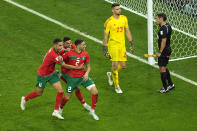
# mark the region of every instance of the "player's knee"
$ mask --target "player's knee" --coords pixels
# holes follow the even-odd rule
[[[64,92],[64,91],[61,84],[56,85],[55,87],[58,93],[59,92]]]
[[[166,67],[160,67],[159,70],[160,68],[160,72],[166,72]]]
[[[113,67],[112,65],[112,70],[117,70],[118,68],[118,66],[114,65]]]
[[[44,88],[38,88],[37,86],[36,91],[39,96],[43,96],[42,95],[44,91]]]
[[[65,97],[68,101],[70,99],[72,95],[68,93],[67,94],[66,92]]]
[[[61,85],[56,87],[57,92],[64,92],[64,91]]]
[[[76,87],[75,90],[75,92],[80,91],[80,87]]]
[[[62,88],[57,91],[59,92],[64,92],[64,90]]]
[[[126,65],[124,65],[123,64],[122,69],[126,69]]]
[[[36,91],[39,96],[42,96],[43,92],[44,91]]]
[[[98,90],[97,90],[96,86],[95,86],[91,88],[91,91],[92,95],[97,95],[98,94]]]
[[[126,62],[121,62],[120,65],[122,68],[123,69],[127,68],[126,67]]]
[[[70,97],[65,97],[67,101],[70,100]]]

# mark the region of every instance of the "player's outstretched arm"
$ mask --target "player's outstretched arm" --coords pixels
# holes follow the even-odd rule
[[[67,64],[65,64],[64,62],[60,65],[63,67],[67,69],[84,69],[84,64],[83,64],[79,66],[75,66]]]

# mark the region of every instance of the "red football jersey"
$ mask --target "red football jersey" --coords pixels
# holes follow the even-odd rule
[[[63,67],[61,67],[61,72],[65,74],[66,73],[68,73],[69,69],[67,69]],[[62,56],[65,55],[66,52],[62,52],[61,50],[60,56],[61,54]],[[72,44],[72,49],[75,49],[76,48],[75,44]],[[63,61],[67,64],[68,64],[67,61]]]
[[[59,60],[58,57],[58,55],[59,57],[58,52],[56,52],[54,48],[51,48],[46,54],[45,56],[42,64],[37,71],[37,73],[41,76],[48,76],[52,74],[52,72],[53,74],[55,70],[55,66],[56,62],[58,64],[62,64],[63,62],[63,60]]]
[[[90,60],[89,55],[86,51],[83,51],[79,54],[76,52],[75,51],[73,48],[72,50],[64,54],[63,57],[64,60],[67,64],[75,66],[80,66],[82,64],[87,64],[85,65],[89,64]],[[69,76],[74,77],[82,77],[85,73],[86,71],[83,69],[79,70],[73,69],[69,69],[68,72]]]
[[[76,45],[74,44],[72,44],[72,49],[75,49],[76,47]]]

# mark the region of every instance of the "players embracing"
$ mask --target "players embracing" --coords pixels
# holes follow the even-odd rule
[[[86,67],[86,71],[85,69],[76,70],[74,69],[68,70],[64,68],[61,69],[62,73],[61,74],[62,79],[66,80],[67,85],[66,88],[66,92],[62,102],[60,106],[60,112],[62,115],[63,108],[64,106],[71,97],[74,90],[76,95],[83,105],[85,109],[89,110],[90,111],[89,113],[95,120],[99,120],[99,118],[95,113],[95,108],[97,103],[98,95],[98,91],[94,83],[89,76],[89,74],[91,70],[90,62],[90,58],[88,52],[85,51],[86,45],[85,41],[81,40],[82,39],[77,39],[72,47],[72,43],[70,43],[70,46],[71,50],[66,52],[62,54],[63,59],[66,64],[74,66],[79,66],[83,65]],[[85,102],[85,101],[79,89],[79,87],[81,84],[82,86],[90,91],[92,95],[92,104],[90,108]],[[67,37],[68,38],[64,38],[64,42],[68,41],[69,38]]]
[[[71,37],[64,37],[63,40],[63,48],[61,52],[59,53],[61,56],[70,51],[71,51],[71,50],[76,48],[75,44],[73,44],[71,39],[69,38]],[[75,94],[78,99],[81,103],[85,109],[90,111],[91,109],[91,108],[86,102],[80,90],[80,86],[77,86],[75,89]],[[60,76],[61,80],[65,82],[66,85],[67,83],[65,76],[69,71],[69,69],[62,67],[61,68],[61,72],[62,73],[58,72],[59,74],[59,78]],[[65,102],[66,104],[66,99],[63,99],[62,105],[64,105]],[[64,62],[67,63],[69,62],[65,60]],[[62,110],[59,111],[62,113]]]
[[[73,90],[75,90],[75,93],[77,97],[81,102],[83,104],[84,108],[90,111],[90,113],[89,113],[95,120],[99,120],[99,118],[95,113],[95,109],[97,102],[98,95],[98,91],[93,81],[90,79],[89,74],[91,70],[89,54],[85,51],[86,45],[86,44],[83,40],[79,39],[75,41],[75,45],[72,45],[70,38],[66,37],[68,38],[64,38],[64,49],[62,40],[58,38],[53,41],[54,46],[47,52],[45,56],[42,64],[38,70],[37,73],[38,73],[37,77],[36,90],[31,92],[27,95],[26,96],[22,96],[20,105],[22,110],[25,110],[26,104],[29,100],[37,97],[42,95],[44,91],[46,83],[50,83],[57,91],[56,101],[54,111],[51,116],[57,117],[59,119],[65,119],[62,115],[63,108],[66,103],[70,98],[72,95]],[[91,108],[88,104],[87,105],[80,91],[79,85],[80,86],[81,85],[87,89],[92,93],[92,104]],[[58,74],[55,70],[55,64],[60,64],[62,68],[62,77],[63,77],[67,84],[65,96],[63,98],[63,89],[59,79]],[[86,70],[84,69],[86,66]]]
[[[63,99],[63,89],[56,71],[55,70],[55,65],[58,64],[65,68],[70,69],[82,69],[83,67],[69,65],[64,62],[62,57],[58,53],[62,50],[63,44],[62,40],[58,38],[57,38],[53,40],[53,45],[46,54],[43,60],[42,64],[37,71],[37,80],[36,87],[35,91],[30,92],[29,94],[24,97],[23,95],[22,97],[20,106],[22,110],[25,110],[26,106],[26,103],[31,99],[33,99],[42,95],[44,91],[46,84],[47,83],[49,82],[57,91],[56,101],[54,109],[54,111],[52,114],[52,116],[56,117],[59,119],[64,119],[60,113],[59,112],[59,108],[61,103]]]

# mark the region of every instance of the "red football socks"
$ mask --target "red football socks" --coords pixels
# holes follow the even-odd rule
[[[64,97],[61,103],[60,107],[62,110],[65,104],[66,104],[68,100]]]
[[[35,91],[33,91],[25,97],[25,101],[29,101],[27,100],[31,99],[35,98],[39,96],[37,92]]]
[[[97,104],[98,94],[96,95],[92,95],[92,107],[91,105],[92,110],[95,110],[96,104]]]
[[[77,90],[76,92],[75,90],[75,94],[82,104],[86,103],[85,102],[85,101],[80,91],[81,90]]]
[[[63,92],[57,92],[56,100],[55,109],[55,110],[59,110],[59,108],[62,102],[63,98]]]

